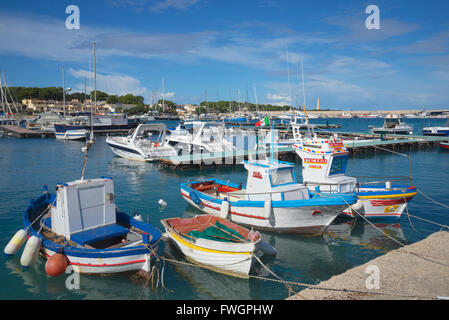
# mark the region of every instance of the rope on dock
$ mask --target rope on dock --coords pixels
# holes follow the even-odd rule
[[[441,259],[440,257],[436,257],[423,254],[419,254],[411,251],[400,248],[401,249],[396,249],[400,252],[407,253],[421,258],[427,261],[435,263],[444,266],[449,267],[449,262],[449,261],[446,260],[448,263],[444,263],[437,261],[435,261],[428,258]],[[385,236],[389,238],[403,247],[407,246],[376,226],[363,215],[356,210],[351,208],[353,212],[355,212],[358,216],[362,218],[371,225],[371,226],[379,231]],[[349,206],[350,206],[343,197],[341,197],[345,203]]]
[[[250,278],[256,279],[264,281],[269,281],[282,284],[289,288],[289,292],[295,292],[291,289],[290,285],[295,285],[299,287],[305,287],[309,289],[316,290],[320,290],[340,292],[366,294],[386,296],[393,296],[401,298],[428,299],[434,300],[437,299],[442,299],[442,297],[436,296],[423,296],[411,294],[401,293],[382,292],[368,291],[352,289],[344,289],[324,287],[316,285],[294,281],[287,281],[280,278],[276,279],[270,278],[254,275],[248,275],[249,279]],[[176,260],[168,258],[162,256],[158,256],[158,259],[169,262],[175,264],[188,266],[193,267],[201,268],[206,270],[210,270],[206,266],[199,265],[188,262]],[[270,271],[271,274],[275,274],[271,270]],[[257,260],[260,261],[260,259]]]

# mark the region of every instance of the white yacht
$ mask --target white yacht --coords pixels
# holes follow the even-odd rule
[[[212,122],[193,121],[189,122],[185,122],[184,126],[189,132],[187,135],[185,131],[177,133],[175,131],[167,137],[167,139],[170,145],[175,146],[180,149],[187,150],[189,153],[194,152],[221,152],[234,150],[234,146],[232,142],[228,141],[225,136],[226,130],[225,124],[222,122]]]
[[[413,134],[413,128],[403,122],[402,118],[395,114],[388,114],[384,121],[383,127],[377,127],[369,126],[370,130],[371,133],[382,134],[386,133],[387,134]]]
[[[168,144],[166,138],[166,124],[156,123],[154,124],[140,124],[131,134],[126,137],[107,137],[106,142],[115,154],[121,157],[133,160],[146,161],[150,162],[159,160],[163,157],[177,155],[176,149]]]

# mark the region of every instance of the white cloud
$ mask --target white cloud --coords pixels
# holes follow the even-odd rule
[[[134,95],[139,95],[144,97],[147,102],[150,97],[150,93],[148,89],[142,86],[139,80],[130,76],[124,75],[114,75],[100,74],[98,72],[96,76],[97,80],[97,90],[105,92],[109,94],[122,95],[130,93]],[[76,89],[82,92],[84,91],[84,79],[88,79],[87,80],[88,85],[93,76],[93,73],[86,70],[75,70],[71,68],[67,71],[76,78],[83,79],[82,83],[75,84]],[[93,86],[93,80],[92,83]]]
[[[162,95],[162,93],[161,95],[160,93],[161,99],[163,95],[164,99],[169,99],[174,97],[175,95],[175,93],[173,92],[167,92]]]

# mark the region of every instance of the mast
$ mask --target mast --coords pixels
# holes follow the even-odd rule
[[[287,65],[288,81],[289,98],[289,103],[291,103],[291,92],[290,75],[289,63],[288,48],[288,44],[287,47],[286,55],[287,61]],[[292,110],[292,107],[291,108]]]
[[[162,77],[162,105],[163,111],[165,114],[165,92],[164,81],[164,77]]]
[[[96,77],[96,51],[95,53],[96,44],[94,40],[93,42],[93,59],[94,77],[94,99],[95,113],[97,113],[97,100]]]
[[[304,108],[306,104],[305,92],[304,81],[303,65],[302,59],[301,61],[301,66],[302,82],[303,100]]]
[[[3,71],[3,79],[4,85],[6,89],[5,92],[5,97],[7,102],[7,94],[9,94],[11,101],[18,115],[19,111],[14,99],[11,93],[7,84],[6,77],[5,71],[4,73]]]
[[[62,75],[63,91],[63,111],[64,121],[66,118],[66,113],[65,96],[65,89],[64,72],[64,65],[62,65]]]
[[[254,85],[253,83],[255,97],[256,105],[256,112],[259,113],[258,102],[257,94],[256,89],[255,83]]]

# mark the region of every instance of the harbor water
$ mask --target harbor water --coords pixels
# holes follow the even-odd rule
[[[289,291],[280,283],[251,278],[247,279],[234,278],[196,267],[166,263],[163,269],[163,282],[166,289],[160,287],[153,289],[148,285],[144,290],[145,281],[127,274],[104,276],[80,276],[79,289],[67,290],[66,281],[69,274],[54,278],[47,276],[44,270],[45,261],[39,258],[36,264],[27,270],[22,270],[19,254],[8,259],[2,256],[0,266],[0,299],[171,299],[286,299]],[[438,226],[404,215],[395,223],[376,222],[374,227],[363,220],[337,219],[321,237],[309,237],[262,232],[263,239],[277,249],[277,256],[262,256],[263,263],[284,280],[313,284],[321,282],[401,246],[396,242],[381,233],[378,228],[403,244],[414,243],[439,230]],[[90,150],[85,177],[108,176],[114,178],[116,201],[118,207],[129,214],[137,211],[148,221],[163,231],[160,219],[172,217],[190,217],[201,213],[186,203],[180,194],[180,183],[190,180],[216,178],[237,183],[246,182],[246,172],[241,165],[210,168],[178,170],[163,167],[156,163],[147,163],[128,160],[115,156],[106,144],[104,136],[99,136]],[[1,171],[0,188],[0,244],[3,249],[15,232],[23,227],[23,213],[31,199],[41,195],[44,183],[52,193],[57,183],[80,179],[84,156],[81,152],[82,142],[51,139],[30,139],[0,138],[0,167]],[[403,152],[411,156],[413,180],[419,191],[448,206],[447,185],[449,178],[449,153],[433,148],[424,149]],[[409,176],[408,158],[388,153],[350,155],[346,175],[355,176]],[[449,210],[436,204],[419,193],[409,204],[408,210],[410,214],[444,224],[449,224]],[[383,124],[383,119],[314,119],[310,122],[342,124],[340,131],[368,132],[368,125],[378,126]],[[447,119],[405,119],[419,135],[422,127],[444,125]],[[172,244],[161,242],[158,252],[160,256],[187,262]],[[273,278],[265,269],[256,263],[252,274],[262,277]],[[298,180],[301,181],[300,160],[296,162]],[[162,198],[168,205],[162,209],[158,203]],[[301,287],[293,286],[294,291],[300,291]]]

